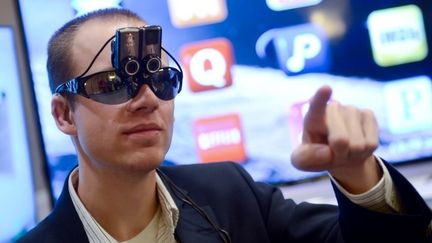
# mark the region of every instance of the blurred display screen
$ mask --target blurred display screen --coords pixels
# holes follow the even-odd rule
[[[13,29],[5,26],[0,26],[0,47],[1,51],[0,60],[0,159],[0,242],[9,242],[18,237],[34,226],[36,219],[34,191],[30,153],[26,132],[26,127],[20,82]]]
[[[311,0],[295,1],[273,0],[179,0],[157,1],[121,0],[113,1],[75,1],[21,0],[21,4],[43,131],[52,179],[54,193],[58,195],[66,174],[78,161],[69,137],[57,131],[50,114],[50,94],[45,66],[47,41],[53,33],[67,21],[90,10],[111,6],[127,8],[136,12],[150,24],[162,25],[163,32],[163,45],[180,63],[185,73],[183,91],[176,99],[174,134],[171,147],[164,164],[206,163],[223,160],[233,160],[243,165],[256,180],[277,184],[303,181],[323,174],[300,172],[291,165],[290,154],[300,141],[303,117],[308,108],[308,100],[321,85],[330,85],[334,91],[332,99],[348,105],[371,109],[375,112],[380,128],[380,146],[376,153],[392,163],[400,163],[429,158],[432,153],[432,100],[430,47],[431,9],[429,1],[411,1]]]

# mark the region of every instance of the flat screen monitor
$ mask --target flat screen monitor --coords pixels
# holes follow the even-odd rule
[[[315,0],[293,1],[269,0],[184,0],[150,1],[130,0],[104,1],[98,6],[97,1],[58,1],[37,0],[33,1],[20,1],[22,10],[43,131],[54,193],[58,195],[66,174],[78,162],[70,139],[57,130],[50,115],[50,94],[45,66],[47,41],[52,34],[67,21],[90,10],[110,6],[121,7],[135,11],[149,23],[161,25],[163,30],[163,45],[180,63],[185,73],[183,90],[176,99],[174,134],[171,147],[164,164],[210,163],[221,160],[235,161],[243,165],[256,180],[277,184],[298,182],[324,175],[299,171],[291,165],[290,154],[300,141],[303,117],[308,108],[308,100],[321,85],[329,85],[334,89],[332,99],[348,105],[371,109],[375,112],[380,128],[380,146],[376,153],[392,163],[398,164],[422,160],[432,155],[432,125],[431,46],[431,1],[389,0],[385,1],[339,0]]]
[[[9,242],[17,238],[35,225],[36,221],[36,207],[34,191],[35,189],[33,175],[30,147],[28,143],[26,119],[25,116],[20,77],[18,66],[17,51],[13,28],[9,26],[4,26],[0,25],[0,49],[1,49],[0,62],[0,159],[0,242]]]

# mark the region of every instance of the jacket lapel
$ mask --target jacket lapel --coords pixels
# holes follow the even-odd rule
[[[175,237],[177,241],[181,243],[198,242],[207,242],[205,243],[221,242],[218,232],[205,217],[209,217],[216,225],[219,225],[213,212],[210,206],[194,204],[200,208],[197,208],[190,203],[188,198],[188,192],[174,184],[164,173],[161,178],[178,208],[179,210],[179,217],[175,231]],[[201,210],[203,214],[200,213]]]
[[[187,193],[185,190],[178,188],[182,193],[175,192],[170,183],[163,179],[164,182],[179,210],[179,218],[175,232],[176,240],[181,243],[198,242],[207,242],[205,243],[222,242],[216,229],[214,228],[206,218],[206,216],[200,214],[198,209],[185,202],[184,197]],[[87,236],[81,221],[75,209],[68,190],[68,178],[67,176],[63,190],[56,204],[55,208],[50,216],[57,224],[53,225],[58,239],[65,243],[84,242],[88,242]],[[210,206],[198,206],[216,225],[219,225],[213,212]]]
[[[69,243],[80,242],[89,242],[83,226],[81,221],[76,211],[69,193],[68,185],[69,175],[66,179],[62,192],[57,202],[52,214],[48,217],[52,217],[52,222],[56,222],[51,226],[56,229],[54,231],[56,236],[55,238],[59,240],[59,242]]]
[[[175,231],[175,235],[176,239],[180,242],[204,242],[208,243],[217,242],[221,242],[217,231],[212,226],[205,218],[205,216],[200,215],[197,210],[184,203],[183,204],[184,207],[180,210],[179,215],[179,220]],[[205,206],[200,208],[214,221],[215,221],[213,214],[210,207]]]

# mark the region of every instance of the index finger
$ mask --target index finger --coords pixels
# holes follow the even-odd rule
[[[332,91],[331,87],[330,87],[326,85],[319,88],[315,94],[312,98],[309,105],[309,109],[306,116],[305,117],[304,124],[306,128],[311,128],[311,126],[317,126],[321,127],[325,122],[325,118],[327,102],[328,102],[331,96]]]

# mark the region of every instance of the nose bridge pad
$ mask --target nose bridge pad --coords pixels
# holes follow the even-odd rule
[[[143,82],[136,85],[135,90],[132,97],[131,95],[132,100],[133,99],[139,99],[135,97],[138,96],[141,92],[141,96],[145,96],[146,99],[151,99],[153,98],[157,99],[157,97],[156,95],[150,86],[151,86],[150,84],[146,82]],[[148,94],[146,93],[149,92]],[[150,97],[153,96],[155,97]]]
[[[149,111],[155,109],[158,105],[157,99],[156,97],[152,97],[153,93],[150,88],[151,87],[147,87],[146,83],[139,83],[141,84],[137,84],[133,90],[133,92],[130,97],[131,97],[128,103],[128,110],[134,111],[141,110],[147,110]],[[146,93],[148,92],[152,92],[150,94]]]
[[[140,90],[143,85],[143,83],[129,82],[128,89],[128,94],[131,99],[132,99],[138,94]]]

